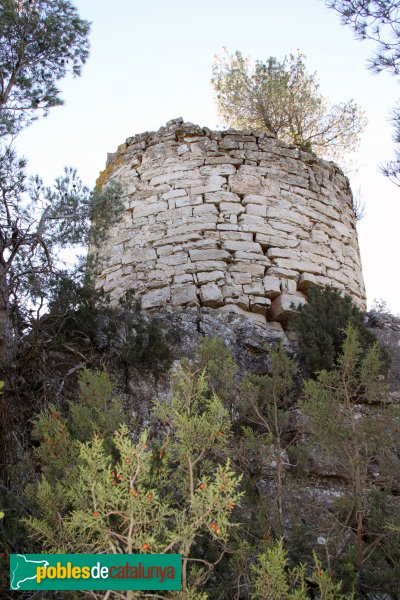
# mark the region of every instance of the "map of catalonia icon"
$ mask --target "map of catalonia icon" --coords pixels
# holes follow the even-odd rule
[[[40,561],[28,559],[23,555],[17,554],[14,558],[14,563],[12,571],[10,574],[10,586],[11,590],[19,590],[22,583],[23,583],[29,580],[37,580],[37,567],[41,566],[45,567],[49,566],[49,562],[45,560]]]

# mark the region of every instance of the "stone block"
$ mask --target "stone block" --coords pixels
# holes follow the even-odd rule
[[[214,204],[202,204],[195,206],[193,209],[193,217],[196,217],[201,215],[218,214],[218,210]]]
[[[170,300],[171,292],[169,287],[164,287],[148,292],[142,296],[141,301],[141,305],[143,310],[164,306]]]
[[[255,313],[264,315],[264,317],[267,313],[267,311],[271,304],[271,300],[267,298],[258,296],[250,296],[249,300],[250,310]]]
[[[253,281],[250,285],[247,284],[243,285],[243,290],[245,294],[252,295],[256,295],[263,296],[264,294],[264,289],[263,284],[261,281],[257,282]]]
[[[225,164],[221,163],[223,164],[213,166],[209,165],[204,166],[200,168],[200,174],[209,176],[213,175],[224,176],[228,176],[236,173],[236,169],[234,165],[230,164]]]
[[[230,251],[238,251],[249,252],[258,254],[262,254],[261,246],[258,243],[247,241],[224,240],[223,245],[223,249]]]
[[[222,189],[222,187],[226,182],[225,178],[217,175],[213,175],[208,178],[204,178],[205,180],[202,185],[193,186],[191,189],[191,194],[203,194],[208,193],[215,192]]]
[[[212,249],[207,250],[189,250],[190,259],[194,262],[197,261],[228,261],[230,258],[230,254],[226,250]]]
[[[257,204],[252,204],[250,203],[246,205],[246,214],[254,215],[259,216],[265,218],[267,214],[267,207],[263,205]]]
[[[280,295],[281,291],[280,284],[280,278],[276,276],[266,275],[263,280],[263,284],[265,292],[265,295],[269,298],[273,299]]]
[[[195,285],[181,284],[171,286],[171,306],[181,306],[188,305],[192,306],[198,304],[197,289]]]
[[[264,265],[255,264],[241,260],[234,259],[233,264],[230,265],[229,270],[231,273],[238,272],[247,273],[254,276],[260,277],[264,276],[265,269]]]
[[[262,192],[262,187],[261,178],[257,176],[244,173],[239,170],[237,174],[229,177],[229,184],[230,188],[233,193],[246,195],[247,194],[258,194]]]
[[[189,283],[193,282],[193,276],[192,274],[184,273],[183,274],[177,275],[174,276],[174,283],[176,284]]]
[[[202,204],[202,196],[200,195],[183,195],[185,196],[176,198],[175,202],[175,206],[178,208],[188,206],[196,206]]]
[[[225,278],[225,273],[222,271],[212,271],[206,272],[208,271],[204,272],[201,272],[197,273],[197,279],[198,283],[202,285],[206,283],[213,282],[219,280],[224,280]]]
[[[204,196],[205,202],[208,203],[220,204],[221,202],[234,203],[240,203],[240,197],[236,194],[222,190],[214,193],[206,193]]]
[[[249,195],[245,195],[242,201],[243,205],[251,204],[252,205],[259,205],[266,206],[268,202],[267,197],[268,196],[263,195],[251,194],[247,194]]]
[[[234,202],[221,202],[219,205],[220,212],[224,213],[233,214],[237,215],[242,213],[246,210],[245,209],[240,203]]]
[[[204,285],[200,289],[200,297],[202,305],[212,307],[217,307],[222,306],[223,302],[223,297],[220,288],[214,283],[209,283]]]
[[[307,272],[312,273],[318,275],[325,274],[325,268],[320,264],[302,260],[277,258],[273,262],[279,267],[300,272]]]
[[[294,294],[282,294],[273,300],[270,308],[269,315],[270,320],[281,322],[286,322],[294,308],[306,304],[306,298],[302,293],[298,292]]]
[[[301,273],[301,274],[298,281],[297,288],[300,291],[306,293],[308,288],[310,284],[313,285],[318,285],[317,278],[318,277],[313,274],[309,273]]]

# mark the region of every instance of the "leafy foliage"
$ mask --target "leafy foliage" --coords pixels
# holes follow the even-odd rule
[[[369,332],[364,322],[364,315],[354,304],[349,296],[341,296],[339,292],[330,287],[322,288],[310,286],[308,290],[308,303],[294,310],[290,321],[290,325],[299,337],[300,348],[308,375],[323,369],[330,370],[334,368],[345,338],[345,329],[349,323],[359,331],[361,346],[365,349],[375,342],[376,338]],[[381,357],[387,364],[388,356],[381,350]]]
[[[361,133],[365,125],[365,120],[359,108],[352,100],[331,106],[320,93],[316,74],[308,74],[302,56],[295,57],[291,55],[280,62],[272,56],[266,62],[256,61],[253,68],[250,63],[238,50],[234,54],[216,58],[213,68],[212,83],[215,91],[218,110],[224,122],[230,126],[241,129],[253,129],[269,131],[284,141],[294,144],[302,150],[313,151],[332,159],[339,158],[346,152],[352,152],[356,147]]]
[[[67,0],[3,0],[0,9],[0,61],[1,67],[0,90],[0,136],[13,135],[37,118],[39,114],[47,114],[50,108],[62,104],[57,82],[69,73],[79,77],[83,64],[87,61],[89,47],[88,36],[90,26],[88,22],[80,19],[76,8]]]

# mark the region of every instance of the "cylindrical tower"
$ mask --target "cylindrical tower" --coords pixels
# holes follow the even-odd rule
[[[110,230],[99,252],[101,258],[96,281],[115,301],[127,290],[132,290],[144,309],[156,309],[167,306],[176,308],[205,306],[223,310],[244,311],[260,319],[285,320],[292,304],[304,303],[307,285],[332,286],[349,294],[358,305],[365,309],[365,293],[351,192],[348,180],[335,164],[318,159],[263,132],[214,131],[175,119],[156,132],[140,134],[130,138],[108,157],[107,166],[97,181],[102,186],[115,177],[122,185],[125,208],[121,222]]]

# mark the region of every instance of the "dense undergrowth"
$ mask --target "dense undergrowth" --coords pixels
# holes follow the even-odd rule
[[[23,343],[12,378],[15,394],[15,445],[13,462],[9,467],[7,483],[1,490],[3,565],[6,574],[7,553],[28,552],[182,553],[184,592],[165,593],[165,597],[199,600],[246,598],[269,600],[319,598],[323,599],[399,597],[400,551],[397,495],[400,483],[396,442],[400,421],[382,380],[386,356],[364,325],[363,315],[332,290],[312,291],[307,309],[302,309],[292,321],[300,342],[299,356],[289,356],[282,345],[265,348],[270,368],[264,373],[242,373],[222,338],[203,338],[193,359],[174,362],[174,348],[180,344],[179,333],[158,319],[144,315],[128,297],[115,309],[97,293],[64,281],[48,312]],[[135,377],[172,380],[169,397],[154,403],[145,422],[131,409],[129,386]],[[49,592],[41,598],[84,597],[80,594]],[[315,467],[318,458],[325,464],[325,473]],[[143,597],[133,591],[127,598]]]

